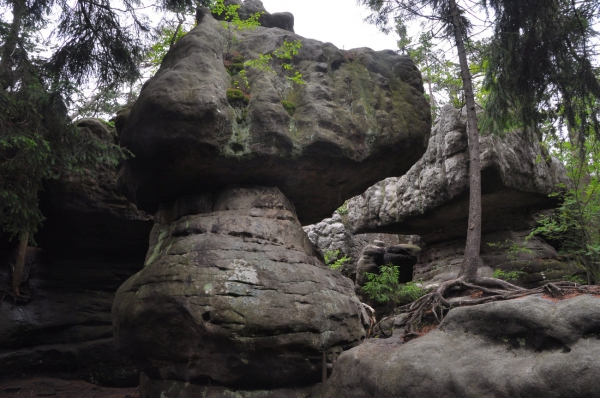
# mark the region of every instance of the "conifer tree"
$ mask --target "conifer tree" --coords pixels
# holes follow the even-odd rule
[[[19,288],[21,280],[26,248],[43,219],[38,206],[38,195],[44,180],[56,178],[65,170],[76,171],[87,165],[97,162],[117,162],[124,153],[116,146],[85,135],[74,126],[67,114],[67,107],[77,86],[92,80],[101,87],[131,80],[139,76],[138,64],[145,51],[144,39],[150,31],[148,23],[139,16],[136,7],[140,4],[135,0],[123,0],[119,9],[108,0],[78,0],[74,2],[63,0],[0,0],[0,9],[9,11],[0,14],[0,228],[19,241],[17,257],[13,272],[12,294],[16,298],[23,298]],[[49,53],[46,43],[40,43],[35,33],[42,28],[51,28],[54,42],[60,44]],[[185,6],[166,0],[157,6],[165,8]],[[45,52],[45,58],[37,55],[40,51]],[[58,21],[53,23],[53,16],[58,16]]]
[[[520,127],[534,129],[539,121],[540,103],[548,106],[558,98],[565,101],[561,110],[570,124],[579,126],[587,132],[598,126],[597,109],[592,111],[588,99],[597,95],[597,75],[592,67],[586,41],[591,33],[590,22],[597,13],[597,0],[576,3],[571,0],[482,0],[481,5],[490,7],[496,12],[494,29],[492,64],[488,73],[487,87],[491,92],[488,101],[488,112],[497,127]],[[461,7],[456,0],[359,0],[360,4],[367,5],[373,12],[369,20],[386,30],[391,17],[402,23],[419,18],[439,23],[443,36],[451,41],[458,54],[466,107],[469,154],[469,210],[466,245],[461,270],[457,278],[443,283],[434,291],[422,297],[404,309],[412,313],[406,326],[409,333],[413,333],[413,325],[420,320],[426,310],[433,309],[433,315],[443,317],[444,309],[452,306],[471,305],[534,293],[537,289],[526,290],[499,279],[478,276],[477,270],[480,263],[481,227],[481,166],[479,144],[479,132],[472,78],[467,58],[467,44],[471,26],[466,11],[476,3],[467,2]],[[475,299],[466,298],[450,303],[444,296],[451,289],[477,289],[484,293],[483,297]],[[579,78],[571,80],[573,72],[581,74]],[[554,90],[554,97],[546,90]],[[510,125],[507,120],[518,121]]]

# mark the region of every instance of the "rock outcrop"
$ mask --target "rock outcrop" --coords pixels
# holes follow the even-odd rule
[[[343,353],[336,363],[325,394],[326,398],[383,398],[402,397],[411,398],[426,397],[465,398],[494,397],[498,398],[519,396],[530,397],[560,397],[587,398],[600,397],[597,376],[600,371],[600,342],[597,337],[600,330],[600,298],[583,295],[567,300],[555,302],[539,297],[533,297],[453,309],[448,314],[440,328],[407,343],[401,343],[398,338],[374,339]]]
[[[430,108],[424,97],[421,76],[411,60],[392,51],[373,51],[367,48],[343,51],[330,44],[304,38],[282,29],[261,27],[235,32],[236,42],[230,42],[227,30],[208,13],[197,27],[180,39],[167,54],[158,73],[145,84],[125,123],[120,135],[121,143],[136,155],[128,160],[119,179],[120,187],[140,208],[153,213],[159,205],[189,194],[236,185],[276,186],[294,203],[300,222],[304,225],[319,221],[328,216],[348,198],[363,192],[368,186],[387,176],[403,174],[415,163],[425,150],[430,130]],[[228,48],[249,60],[274,51],[285,41],[301,40],[302,46],[292,62],[306,84],[291,84],[277,62],[278,74],[248,68],[249,94],[248,103],[228,103],[227,88],[233,88],[236,77],[231,77],[222,61]],[[291,101],[296,109],[291,117],[281,101]]]
[[[376,184],[348,202],[348,224],[354,233],[383,232],[420,235],[425,243],[429,244],[462,238],[466,235],[468,211],[468,157],[465,113],[446,105],[432,131],[427,151],[405,176],[388,178]],[[522,230],[531,227],[531,215],[541,209],[551,207],[556,203],[547,196],[557,190],[557,183],[569,184],[563,166],[559,161],[544,154],[536,138],[524,138],[518,133],[510,133],[503,136],[481,136],[483,228],[484,233],[507,229]]]
[[[141,268],[143,259],[138,262],[122,262],[106,261],[89,257],[64,259],[39,255],[33,259],[26,284],[22,290],[31,295],[31,301],[25,305],[21,304],[14,306],[11,298],[6,296],[0,304],[0,377],[22,377],[38,375],[59,375],[82,379],[106,386],[136,386],[139,380],[139,370],[132,361],[116,352],[113,336],[111,310],[116,290],[126,279]],[[3,261],[0,270],[0,284],[10,286],[11,270]]]
[[[331,218],[324,219],[321,222],[303,227],[310,240],[322,255],[335,253],[339,250],[338,258],[345,256],[349,258],[347,262],[343,264],[341,272],[353,280],[356,280],[356,267],[364,248],[375,241],[380,241],[386,246],[393,246],[401,243],[398,235],[371,233],[353,235],[346,227],[344,223],[345,215],[341,215],[336,211]]]
[[[425,150],[430,128],[430,108],[423,95],[422,78],[411,60],[392,51],[376,52],[366,48],[342,52],[331,44],[308,39],[277,27],[246,30],[228,28],[205,12],[201,22],[169,51],[156,75],[145,84],[137,101],[119,115],[120,143],[136,155],[127,161],[118,181],[125,194],[145,210],[156,211],[145,268],[119,288],[113,308],[115,338],[119,350],[135,360],[149,378],[148,388],[160,388],[164,379],[176,384],[187,381],[209,394],[213,385],[250,397],[275,388],[294,394],[297,388],[314,387],[321,379],[324,352],[356,346],[364,339],[366,315],[354,292],[353,282],[324,264],[300,225],[324,219],[349,198],[383,177],[405,173]],[[245,67],[247,81],[236,72],[241,62],[274,53],[284,42],[301,41],[303,45],[291,60],[305,84],[292,84],[276,55],[271,70]],[[259,1],[244,1],[239,15],[264,9]]]
[[[37,242],[48,251],[52,251],[54,256],[82,258],[84,256],[118,260],[143,258],[148,248],[147,237],[152,228],[152,217],[137,208],[122,195],[117,192],[116,183],[117,170],[114,166],[107,164],[100,164],[94,167],[86,169],[81,173],[65,173],[57,180],[47,183],[40,201],[40,208],[47,219],[36,237]],[[97,119],[81,119],[76,123],[82,133],[110,143],[116,143],[116,133],[103,122]]]
[[[504,275],[510,275],[510,282],[527,288],[536,287],[548,282],[563,280],[567,276],[577,273],[578,269],[576,265],[560,257],[554,248],[539,237],[528,237],[531,230],[519,231],[505,230],[482,235],[481,257],[482,265],[478,271],[481,276],[492,276],[497,269]],[[419,263],[415,265],[413,279],[424,281],[426,286],[434,285],[457,277],[463,260],[465,245],[465,238],[435,244],[424,248],[420,255]]]
[[[152,218],[139,210],[116,190],[116,169],[109,165],[99,165],[80,174],[69,173],[49,184],[41,196],[40,205],[46,218],[43,228],[36,237],[39,248],[28,247],[22,290],[32,297],[29,302],[15,305],[9,296],[0,303],[0,377],[20,377],[44,374],[80,378],[99,384],[113,386],[137,385],[139,378],[139,370],[134,363],[116,352],[113,338],[111,310],[116,290],[126,279],[142,268],[148,245],[148,235],[152,227]],[[99,139],[114,143],[115,137],[103,122],[96,119],[82,119],[76,123],[84,134],[92,134]],[[10,289],[12,254],[8,247],[0,252],[0,287]]]
[[[317,259],[313,248],[296,217],[292,203],[276,188],[257,187],[232,189],[183,198],[157,212],[145,268],[119,288],[113,311],[116,341],[120,351],[138,360],[145,373],[154,379],[171,379],[252,389],[307,385],[320,381],[322,351],[336,347],[346,348],[360,343],[364,337],[360,303],[354,295],[352,282],[336,271],[331,270]]]
[[[243,2],[240,0],[228,0],[223,3],[226,5],[240,5],[238,11],[239,17],[243,20],[256,13],[261,13],[258,21],[262,27],[269,28],[279,28],[294,33],[294,18],[293,14],[288,12],[272,13],[267,12],[261,0],[246,0]],[[216,17],[221,17],[216,15],[212,15]]]

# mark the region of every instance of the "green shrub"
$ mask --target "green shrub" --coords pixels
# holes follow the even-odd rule
[[[289,101],[282,100],[281,103],[284,108],[290,116],[293,116],[295,112],[296,108],[296,106],[293,102]]]
[[[400,272],[399,267],[391,264],[381,266],[379,274],[369,273],[364,273],[368,281],[363,288],[368,297],[380,303],[385,303],[390,302],[395,305],[409,303],[417,299],[426,294],[426,291],[420,287],[414,282],[408,282],[405,284],[398,283]]]
[[[351,260],[351,258],[344,255],[340,258],[338,258],[340,254],[340,249],[334,251],[330,250],[326,251],[324,254],[325,263],[330,266],[331,269],[336,270],[340,270],[345,263]]]

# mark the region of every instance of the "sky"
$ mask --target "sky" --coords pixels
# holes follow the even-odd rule
[[[266,10],[270,13],[287,11],[294,15],[295,23],[294,29],[296,33],[304,37],[318,40],[324,42],[331,42],[339,48],[348,50],[353,48],[368,47],[374,50],[397,49],[397,35],[393,34],[387,35],[383,34],[375,26],[362,21],[369,15],[369,11],[365,8],[356,4],[356,0],[262,0]]]

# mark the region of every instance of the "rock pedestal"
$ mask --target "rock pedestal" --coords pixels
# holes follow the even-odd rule
[[[311,244],[301,227],[292,204],[277,188],[254,187],[228,189],[178,199],[174,204],[162,207],[156,215],[145,268],[125,282],[118,291],[113,309],[115,336],[119,350],[136,359],[147,375],[154,379],[172,379],[247,389],[274,388],[278,386],[302,386],[320,381],[322,351],[334,347],[348,347],[358,344],[364,337],[360,303],[354,295],[352,282],[318,260]]]

